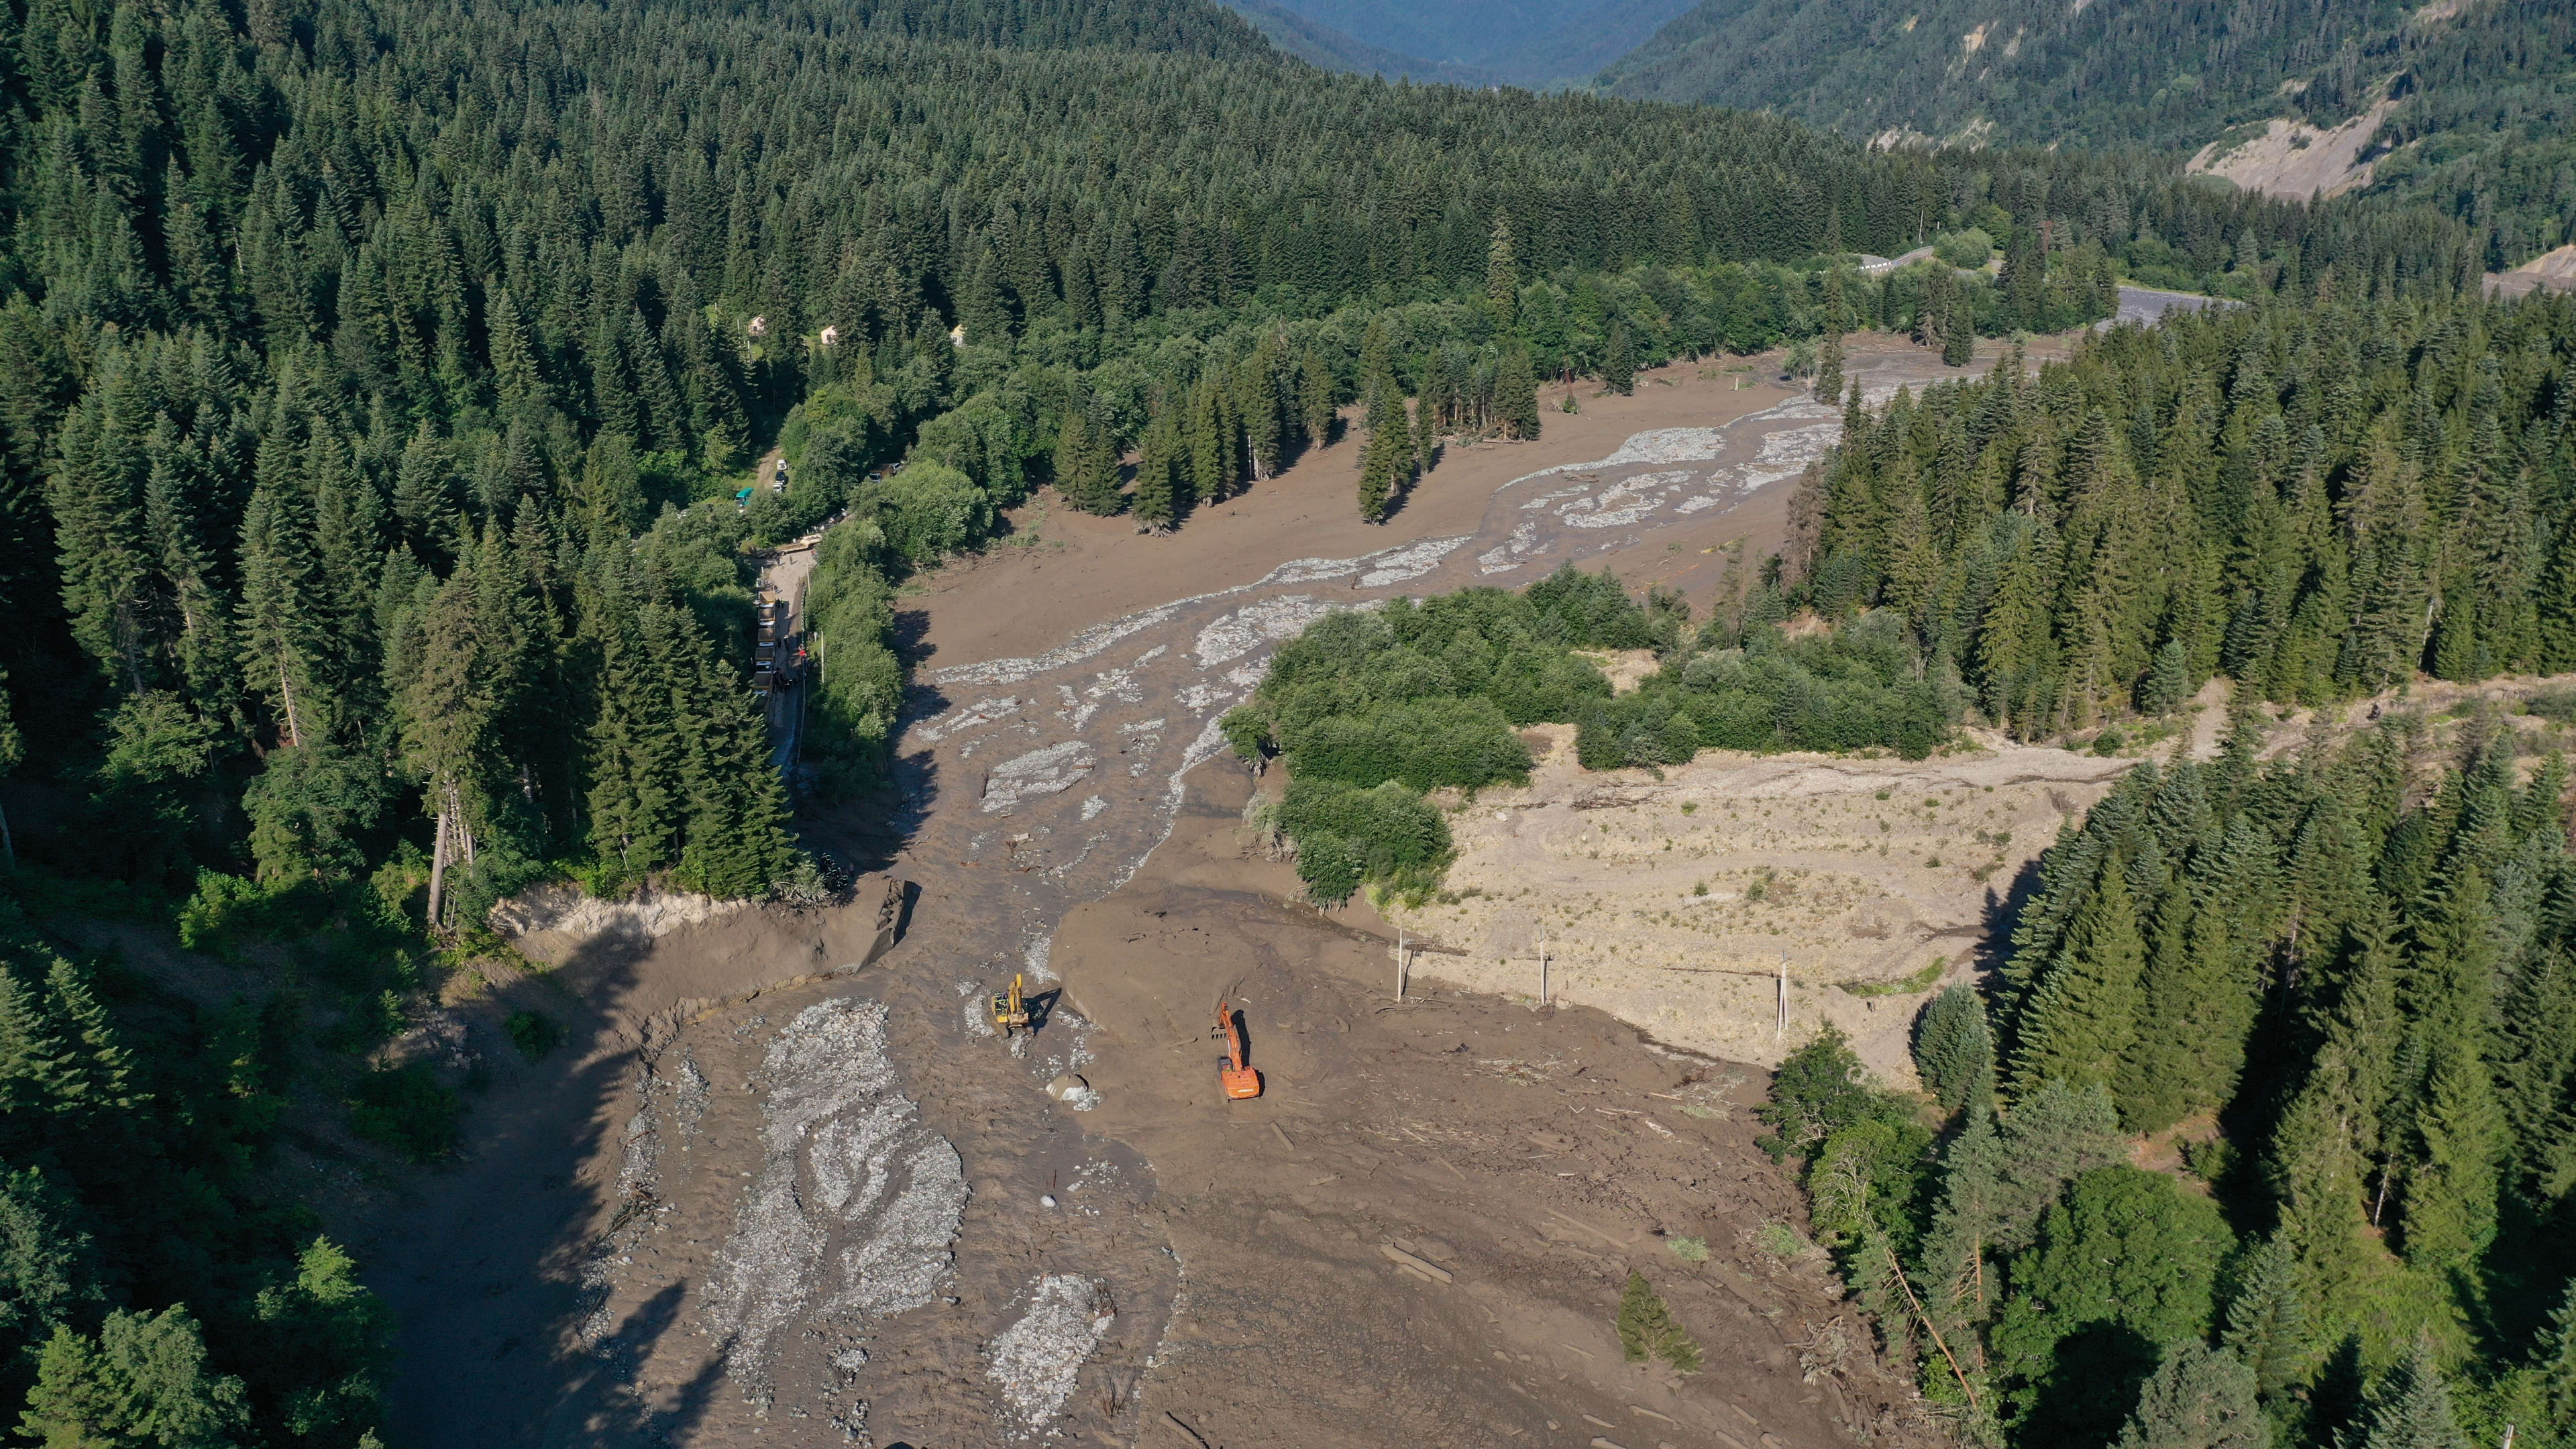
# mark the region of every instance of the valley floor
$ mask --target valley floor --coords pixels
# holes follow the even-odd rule
[[[529,940],[554,966],[459,1006],[447,1030],[494,1065],[460,1164],[401,1206],[347,1224],[401,1325],[397,1423],[417,1443],[962,1444],[1085,1432],[1118,1444],[1205,1444],[1539,1443],[1827,1445],[1852,1425],[1912,1436],[1902,1391],[1875,1376],[1866,1333],[1809,1267],[1746,1246],[1796,1216],[1790,1181],[1748,1146],[1760,1070],[1657,1049],[1605,1016],[1572,1007],[1536,1015],[1464,980],[1394,1010],[1381,999],[1392,933],[1363,914],[1337,923],[1297,904],[1283,866],[1229,855],[1243,782],[1213,723],[1256,684],[1269,650],[1326,610],[1483,582],[1522,585],[1567,559],[1707,595],[1735,538],[1757,555],[1777,533],[1785,486],[1839,431],[1839,410],[1748,374],[1683,367],[1643,376],[1634,398],[1583,394],[1537,443],[1456,448],[1386,528],[1354,519],[1352,443],[1324,450],[1167,536],[1138,535],[1128,520],[1028,515],[1019,546],[944,571],[899,606],[920,658],[894,798],[807,821],[807,841],[916,884],[904,943],[864,972],[877,906],[625,911],[584,939]],[[1707,1374],[1677,1383],[1619,1365],[1607,1328],[1627,1264],[1644,1267],[1709,1354]],[[1219,992],[1242,994],[1275,1096],[1220,1111],[1205,1021]],[[990,1036],[982,999],[1020,973],[1060,1016],[1016,1055]],[[1912,346],[1861,341],[1849,366],[1872,396],[1958,374]],[[507,1059],[505,1013],[534,1004],[572,1021],[568,1046],[534,1067]],[[1040,1090],[1066,1070],[1092,1074],[1102,1099],[1076,1112]],[[1434,1286],[1379,1252],[1397,1241],[1451,1278]],[[1665,1246],[1673,1236],[1707,1240],[1704,1269]]]

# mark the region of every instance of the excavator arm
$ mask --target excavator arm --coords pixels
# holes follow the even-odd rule
[[[1238,1014],[1233,1011],[1228,1003],[1220,1002],[1218,1006],[1218,1030],[1227,1044],[1226,1056],[1220,1061],[1220,1086],[1228,1100],[1245,1100],[1259,1097],[1263,1090],[1263,1080],[1260,1073],[1248,1065],[1246,1045]]]

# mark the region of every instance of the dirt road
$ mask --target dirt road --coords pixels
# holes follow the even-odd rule
[[[1087,1434],[1117,1444],[1543,1443],[1824,1445],[1854,1422],[1903,1437],[1853,1324],[1835,1317],[1810,1269],[1766,1270],[1740,1238],[1790,1210],[1787,1185],[1746,1147],[1742,1121],[1631,1104],[1642,1093],[1734,1092],[1684,1103],[1722,1114],[1751,1099],[1751,1073],[1658,1056],[1602,1018],[1445,997],[1381,1017],[1366,999],[1375,946],[1277,901],[1288,887],[1212,881],[1152,907],[1136,874],[1185,815],[1202,840],[1228,801],[1189,805],[1192,771],[1218,754],[1217,718],[1256,685],[1271,649],[1326,611],[1479,582],[1523,584],[1563,561],[1632,560],[1676,573],[1766,517],[1765,502],[1836,437],[1839,414],[1796,393],[1683,371],[1549,419],[1545,441],[1456,452],[1384,530],[1355,522],[1348,441],[1158,539],[1117,520],[1047,520],[1027,546],[935,580],[911,624],[922,663],[899,758],[900,800],[809,822],[808,841],[919,883],[909,937],[877,970],[843,975],[874,919],[772,908],[604,932],[552,973],[580,1002],[568,1051],[493,1090],[470,1121],[469,1159],[362,1246],[402,1326],[397,1423],[416,1444],[958,1445]],[[1645,1264],[1708,1351],[1709,1373],[1681,1384],[1640,1376],[1604,1355],[1607,1311],[1628,1263]],[[1213,1116],[1200,1014],[1227,988],[1248,992],[1279,1095],[1249,1112]],[[979,999],[1023,971],[1058,1016],[1016,1054],[989,1036]],[[1869,392],[1955,375],[1913,348],[1860,348],[1849,366]],[[1066,1070],[1097,1074],[1098,1104],[1058,1104],[1040,1089]],[[1399,1236],[1447,1282],[1369,1267]],[[1704,1270],[1665,1250],[1654,1231],[1708,1240]],[[1161,930],[1115,934],[1154,908]]]

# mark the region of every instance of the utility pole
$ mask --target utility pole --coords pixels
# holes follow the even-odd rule
[[[1547,944],[1543,936],[1539,945],[1539,1004],[1544,1007],[1549,1002],[1548,957]]]
[[[1399,926],[1399,944],[1396,961],[1396,999],[1400,1003],[1404,1000],[1406,987],[1407,939],[1405,928]]]
[[[1781,950],[1776,1003],[1777,1018],[1775,1028],[1775,1039],[1784,1039],[1788,1015],[1788,951],[1784,945]]]

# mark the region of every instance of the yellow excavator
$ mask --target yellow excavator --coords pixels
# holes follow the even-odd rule
[[[1024,998],[1024,976],[1016,974],[1007,993],[995,993],[990,999],[990,1007],[995,1028],[1006,1041],[1017,1030],[1026,1030],[1030,1028],[1031,1015]]]

